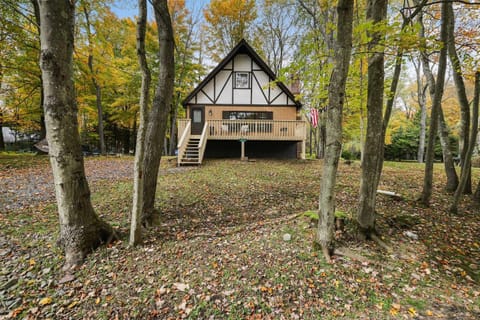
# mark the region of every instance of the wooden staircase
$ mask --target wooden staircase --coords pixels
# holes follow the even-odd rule
[[[179,164],[182,165],[200,165],[202,161],[202,159],[200,159],[200,141],[201,137],[192,135],[189,139],[184,153],[180,160]]]

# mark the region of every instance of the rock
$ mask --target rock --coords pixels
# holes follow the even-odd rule
[[[7,290],[12,287],[18,283],[18,278],[13,278],[11,279],[4,284],[1,288],[1,290]]]
[[[51,272],[51,268],[44,268],[42,271],[42,272],[44,275],[50,273]]]
[[[403,232],[404,235],[409,238],[413,240],[418,240],[419,238],[417,234],[413,232],[409,231],[407,231]]]
[[[291,234],[287,233],[286,232],[283,236],[283,240],[286,241],[290,241],[291,239]]]
[[[59,284],[63,284],[75,280],[75,276],[71,274],[66,274],[64,277],[59,280]]]

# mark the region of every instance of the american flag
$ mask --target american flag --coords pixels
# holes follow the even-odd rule
[[[310,114],[311,124],[313,128],[316,128],[318,124],[319,114],[317,109],[315,108],[311,108],[310,110]]]

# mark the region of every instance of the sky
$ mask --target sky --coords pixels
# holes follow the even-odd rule
[[[134,18],[138,13],[137,0],[121,0],[119,1],[114,1],[111,7],[112,11],[120,18],[129,17]],[[209,0],[185,0],[186,6],[191,12],[196,12],[200,11],[205,5],[209,3]],[[150,13],[152,8],[149,8]]]

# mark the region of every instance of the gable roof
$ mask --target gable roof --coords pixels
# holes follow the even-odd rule
[[[272,81],[276,80],[276,76],[271,69],[247,42],[245,39],[242,39],[230,52],[196,87],[183,101],[182,103],[185,107],[190,100],[204,88],[233,58],[238,54],[247,54],[269,77]],[[298,101],[297,101],[292,93],[285,84],[277,80],[276,83],[281,90],[294,102],[297,109],[302,107],[302,104]]]

